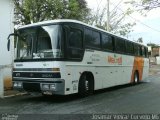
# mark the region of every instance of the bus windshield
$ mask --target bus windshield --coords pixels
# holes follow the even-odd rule
[[[22,29],[18,30],[18,36],[17,51],[17,55],[16,59],[31,59],[56,58],[62,58],[63,56],[63,52],[61,48],[61,31],[60,33],[61,26],[59,25],[51,25],[49,26],[41,26],[29,28]]]

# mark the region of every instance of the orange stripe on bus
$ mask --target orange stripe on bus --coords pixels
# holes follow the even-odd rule
[[[134,76],[136,69],[138,71],[139,75],[139,80],[141,81],[142,80],[143,72],[144,62],[144,58],[139,57],[135,57],[134,60],[133,67],[132,71],[131,82],[134,82]]]

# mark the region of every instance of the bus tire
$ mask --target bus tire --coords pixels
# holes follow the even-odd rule
[[[89,95],[93,93],[93,82],[90,77],[90,75],[89,75],[85,73],[86,74],[82,74],[81,79],[80,77],[78,92],[81,97],[84,97]]]
[[[139,76],[138,71],[135,71],[134,76],[134,81],[133,82],[134,84],[138,84],[139,82]]]

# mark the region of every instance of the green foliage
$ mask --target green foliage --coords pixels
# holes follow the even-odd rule
[[[137,42],[142,43],[143,43],[143,38],[141,37],[139,38],[138,38]]]
[[[135,0],[131,0],[125,3],[130,3],[131,4],[135,7],[139,9],[138,10],[142,11],[143,10],[147,10],[148,11],[153,9],[156,8],[160,7],[160,1],[158,0],[141,0],[139,1]]]
[[[126,36],[132,31],[132,27],[136,24],[134,23],[127,23],[123,25],[120,25],[117,30],[113,31],[115,34],[118,34],[122,36]]]
[[[84,21],[85,20],[87,15],[89,12],[89,8],[87,8],[87,4],[86,4],[85,0],[13,0],[15,5],[15,13],[16,19],[15,23],[18,24],[28,24],[32,23],[46,20],[61,19],[75,19]]]
[[[160,46],[155,44],[156,43],[148,43],[147,46],[156,47],[160,47]]]
[[[115,9],[110,12],[110,20],[109,24],[110,32],[123,36],[127,36],[132,30],[131,31],[132,27],[136,24],[134,23],[126,23],[124,22],[127,15],[129,15],[133,13],[134,11],[130,9],[128,9],[124,12],[123,12],[118,9]],[[105,6],[103,9],[102,7],[100,11],[100,7],[99,9],[98,7],[96,12],[92,12],[92,15],[91,13],[90,18],[88,22],[89,24],[94,25],[102,29],[107,30],[107,9]]]
[[[91,25],[94,25],[105,30],[107,29],[106,14],[106,7],[101,10],[97,9],[97,11],[95,12],[91,12],[89,8],[88,9],[87,4],[85,0],[13,0],[15,5],[15,15],[16,21],[15,19],[15,24],[28,24],[46,20],[61,19],[74,19],[82,21]],[[125,23],[124,25],[123,20],[125,19],[126,15],[130,14],[134,11],[132,11],[129,9],[124,13],[119,14],[116,9],[114,12],[113,10],[110,14],[110,28],[111,32],[125,36],[130,32],[133,25],[136,25],[133,23]]]

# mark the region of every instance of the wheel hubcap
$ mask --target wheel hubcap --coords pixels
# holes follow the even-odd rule
[[[85,82],[85,87],[88,92],[89,89],[89,85],[87,79]]]
[[[135,83],[139,82],[138,81],[138,78],[136,74],[135,76]]]

